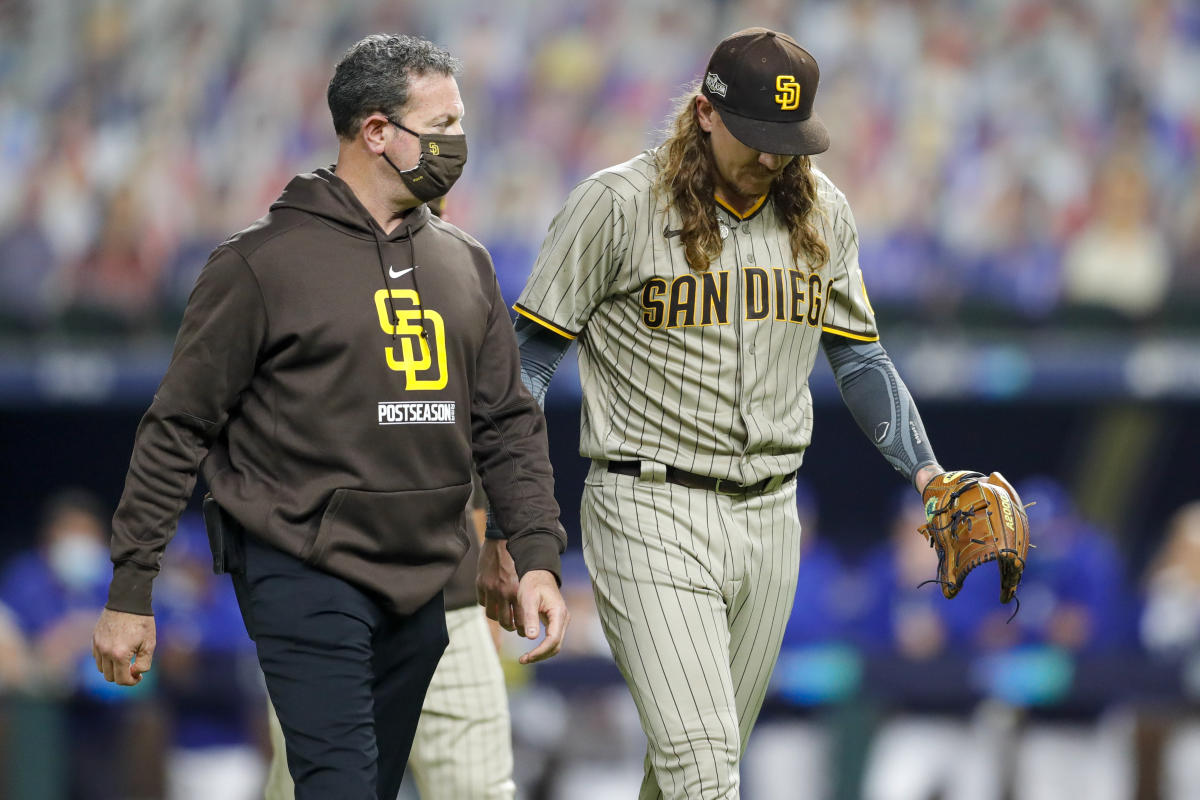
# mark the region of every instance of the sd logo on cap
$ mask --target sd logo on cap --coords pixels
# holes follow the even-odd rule
[[[783,155],[812,155],[826,151],[830,143],[828,131],[812,110],[819,78],[819,70],[814,58],[789,36],[757,26],[734,33],[718,44],[709,61],[702,92],[719,111],[727,128],[742,143],[761,152]]]

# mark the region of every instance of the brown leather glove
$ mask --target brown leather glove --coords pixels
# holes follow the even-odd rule
[[[1029,527],[1025,507],[1012,485],[998,471],[986,476],[978,472],[958,471],[941,474],[932,479],[922,493],[927,522],[919,531],[936,551],[939,559],[936,581],[947,599],[954,597],[961,588],[967,574],[976,567],[988,561],[998,561],[1000,573],[1000,600],[1006,604],[1014,597],[1022,575],[1029,546]]]

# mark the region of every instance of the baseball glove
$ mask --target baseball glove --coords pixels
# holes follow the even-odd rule
[[[927,523],[918,530],[928,539],[938,556],[937,582],[946,598],[951,599],[959,592],[968,573],[981,564],[991,561],[998,561],[1000,573],[1000,602],[1007,603],[1014,598],[1025,565],[1029,542],[1029,527],[1025,507],[1015,489],[999,472],[993,472],[989,477],[977,472],[957,471],[936,476],[925,488],[922,494]]]

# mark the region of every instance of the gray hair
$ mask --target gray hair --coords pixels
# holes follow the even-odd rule
[[[345,139],[353,138],[365,118],[371,114],[399,115],[409,99],[409,76],[431,73],[453,75],[461,71],[462,63],[447,51],[422,38],[406,35],[371,34],[349,48],[338,62],[327,89],[327,100],[338,137]]]

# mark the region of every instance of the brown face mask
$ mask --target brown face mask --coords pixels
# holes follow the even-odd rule
[[[400,170],[384,152],[383,157],[399,175],[411,192],[420,200],[427,202],[447,194],[463,171],[467,157],[466,138],[464,134],[420,134],[389,118],[388,123],[418,138],[420,149],[420,158],[418,165],[408,170]]]

